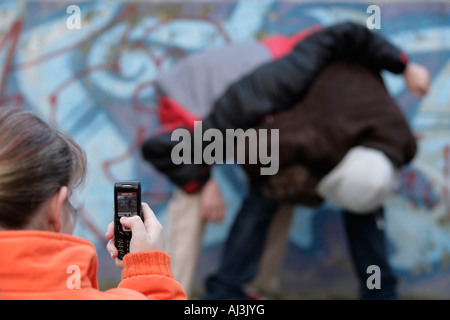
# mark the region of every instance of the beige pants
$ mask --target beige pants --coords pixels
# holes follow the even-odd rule
[[[166,216],[165,228],[166,234],[165,240],[166,250],[171,255],[171,261],[172,271],[176,280],[180,282],[189,298],[192,293],[192,286],[198,260],[201,253],[203,235],[205,226],[200,217],[200,197],[199,193],[193,194],[188,194],[181,190],[177,190],[174,194],[169,203]],[[248,285],[253,289],[265,294],[270,294],[275,292],[278,287],[278,274],[284,256],[287,239],[293,211],[293,206],[282,205],[276,214],[270,227],[258,273],[254,280]]]

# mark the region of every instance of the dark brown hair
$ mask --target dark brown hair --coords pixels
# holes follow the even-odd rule
[[[79,145],[72,139],[57,129],[52,127],[32,113],[13,107],[0,107],[0,228],[9,229],[20,229],[24,228],[41,205],[63,186],[67,186],[71,190],[83,183],[86,175],[86,157]]]

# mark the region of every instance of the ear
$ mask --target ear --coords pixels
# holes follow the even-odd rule
[[[68,189],[66,186],[62,186],[49,200],[47,210],[48,224],[51,230],[58,232],[62,231],[61,230],[61,216],[63,208],[64,203],[67,198],[68,194]]]

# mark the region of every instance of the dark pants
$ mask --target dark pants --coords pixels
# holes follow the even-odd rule
[[[347,238],[353,263],[360,285],[359,293],[361,299],[398,299],[396,288],[397,281],[394,273],[389,264],[386,239],[384,231],[384,209],[380,208],[372,213],[364,215],[357,215],[344,211],[344,218]],[[367,279],[372,275],[372,271],[367,270],[370,265],[378,266],[380,270],[380,289],[369,289],[367,285]]]
[[[209,277],[206,282],[207,293],[202,299],[245,299],[244,285],[252,280],[256,275],[267,232],[272,219],[277,209],[277,203],[265,198],[257,184],[252,184],[241,208],[237,215],[226,241],[220,265],[216,273]],[[396,299],[396,279],[389,265],[384,230],[377,227],[377,220],[383,219],[383,210],[379,209],[372,213],[364,215],[356,215],[344,211],[344,219],[351,253],[356,271],[360,284],[360,298],[365,299]],[[380,267],[381,281],[381,289],[368,289],[366,283],[369,275],[366,268],[371,265],[376,265]]]

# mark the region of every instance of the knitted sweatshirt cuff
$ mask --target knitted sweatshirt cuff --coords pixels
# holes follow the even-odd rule
[[[148,275],[159,275],[168,277],[173,278],[170,265],[170,256],[166,253],[162,251],[144,251],[146,252],[130,253],[125,255],[123,260],[124,266],[122,273],[122,279],[130,278],[135,276]]]

